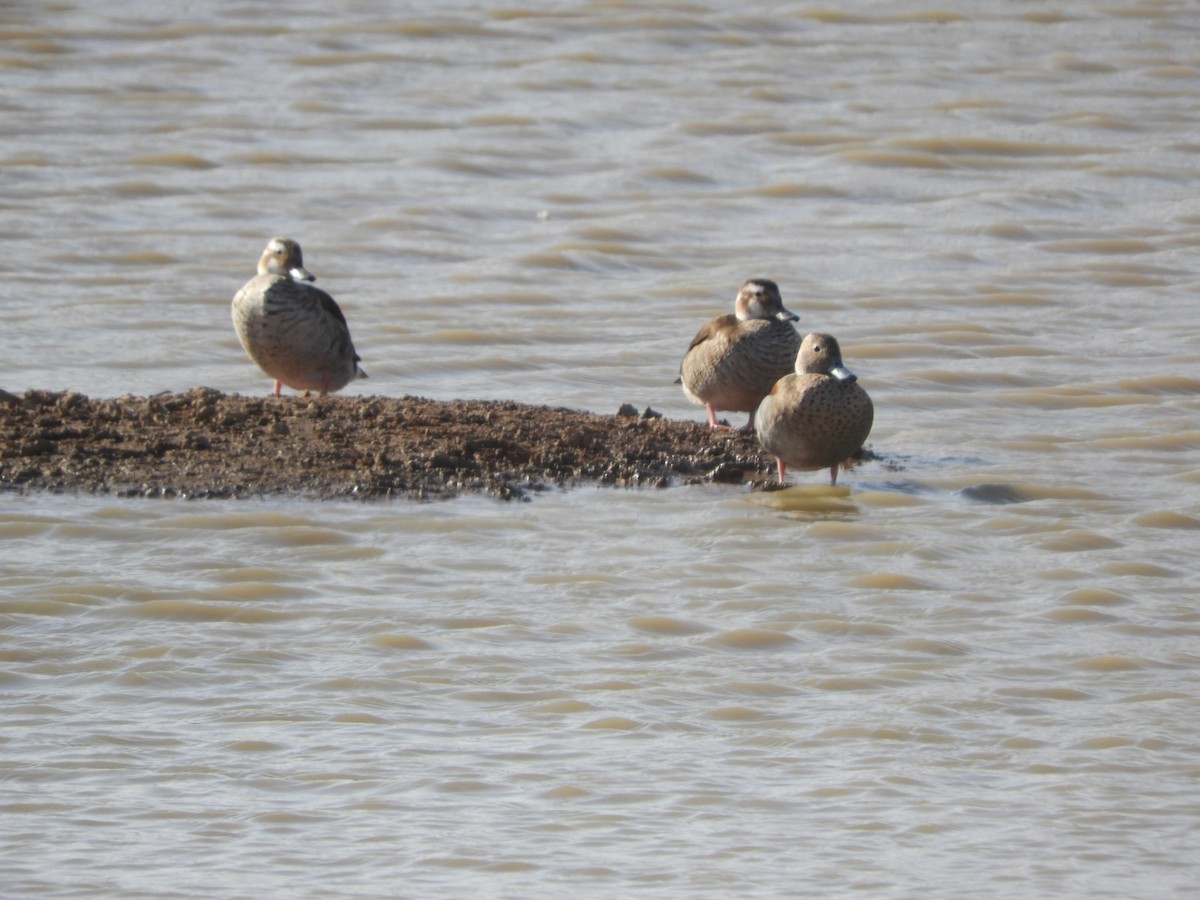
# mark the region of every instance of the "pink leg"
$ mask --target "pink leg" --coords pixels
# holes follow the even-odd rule
[[[725,427],[718,422],[717,418],[716,411],[711,403],[707,403],[706,406],[710,426],[714,428],[720,428]]]
[[[777,461],[778,477],[781,484],[786,484],[786,464],[782,458],[778,458]]]
[[[278,380],[274,380],[274,396],[281,396],[282,382]]]
[[[744,433],[754,433],[754,426],[755,412],[751,411],[749,415],[749,419],[746,425],[739,430]]]
[[[830,470],[831,482],[831,486],[835,486],[837,478],[838,470],[838,465],[834,464]]]

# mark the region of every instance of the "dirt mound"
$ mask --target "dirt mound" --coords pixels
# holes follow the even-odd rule
[[[17,396],[0,390],[0,487],[23,490],[80,491],[121,495],[235,498],[292,493],[316,498],[393,496],[429,499],[481,492],[506,499],[523,498],[543,489],[586,483],[660,486],[714,482],[766,481],[772,468],[754,436],[695,423],[672,421],[626,406],[612,416],[499,401],[434,401],[411,397],[243,397],[200,387],[186,393],[93,400],[81,394],[29,391]]]

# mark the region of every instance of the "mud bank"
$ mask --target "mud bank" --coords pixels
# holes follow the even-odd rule
[[[523,499],[542,490],[588,483],[619,486],[664,486],[706,483],[768,483],[773,461],[762,453],[754,436],[691,422],[672,421],[626,405],[614,416],[499,401],[435,401],[412,397],[246,397],[198,387],[186,393],[95,400],[74,392],[28,391],[18,395],[0,391],[0,486],[8,490],[82,492],[130,496],[241,498],[291,494],[320,499],[348,497],[433,499],[483,493],[505,499]]]

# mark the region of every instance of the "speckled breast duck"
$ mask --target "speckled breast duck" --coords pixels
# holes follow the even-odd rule
[[[786,482],[786,467],[804,470],[830,468],[830,485],[836,485],[839,465],[861,448],[873,425],[873,403],[853,373],[845,368],[837,340],[829,334],[812,333],[804,338],[795,363],[795,372],[780,379],[762,401],[756,416],[756,429],[762,448],[776,457],[780,484]]]

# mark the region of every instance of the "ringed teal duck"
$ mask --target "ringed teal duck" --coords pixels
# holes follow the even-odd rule
[[[830,485],[836,485],[839,464],[860,449],[870,432],[873,421],[873,404],[868,394],[857,382],[857,377],[844,366],[838,341],[829,334],[811,333],[804,338],[795,365],[795,372],[780,379],[763,400],[757,411],[756,430],[763,449],[776,457],[780,484],[785,482],[788,465],[804,471],[830,467]]]
[[[257,274],[238,291],[232,302],[232,318],[239,340],[249,356],[274,383],[274,395],[280,395],[283,384],[301,391],[318,391],[322,396],[341,389],[356,377],[368,377],[358,365],[360,357],[356,354],[345,317],[335,300],[327,293],[311,285],[316,278],[304,268],[300,245],[292,239],[276,237],[269,241],[258,263]]]
[[[774,281],[762,277],[745,281],[737,294],[734,313],[716,317],[703,326],[691,343],[682,361],[680,373],[683,390],[691,401],[706,406],[710,426],[719,427],[717,410],[749,412],[749,420],[742,431],[752,431],[758,404],[779,378],[791,371],[800,345],[800,336],[791,323],[799,318],[784,308],[779,289]]]

